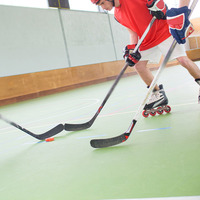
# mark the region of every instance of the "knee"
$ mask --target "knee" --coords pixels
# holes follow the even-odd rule
[[[184,67],[186,67],[190,65],[191,60],[186,56],[182,56],[182,57],[177,58],[178,62]]]
[[[139,62],[134,66],[136,71],[139,72],[145,71],[144,70],[146,67],[146,63],[140,62]]]

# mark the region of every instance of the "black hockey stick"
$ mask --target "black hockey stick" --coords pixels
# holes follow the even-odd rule
[[[92,119],[85,123],[79,124],[71,124],[65,123],[64,127],[66,131],[74,131],[83,130],[91,127],[97,117],[101,111],[105,104],[115,88],[121,78],[129,65],[126,63],[125,65],[118,76],[117,77],[114,83],[109,91],[106,96],[102,103],[95,114],[92,118]],[[154,16],[143,34],[140,40],[139,40],[137,45],[133,52],[135,53],[139,48],[144,39],[148,33],[154,22],[156,18]]]
[[[148,90],[148,92],[146,96],[135,115],[135,116],[126,132],[118,136],[110,138],[102,139],[94,139],[90,141],[91,146],[94,148],[103,148],[113,146],[124,142],[129,138],[134,127],[137,122],[138,118],[146,103],[155,86],[158,79],[161,73],[168,61],[177,43],[175,39],[171,45],[170,48],[167,53],[164,59],[155,76]],[[190,16],[196,5],[198,1],[199,0],[194,0],[191,6],[191,11]]]
[[[39,140],[43,140],[47,138],[51,137],[59,133],[64,130],[64,125],[62,124],[60,124],[56,126],[50,130],[44,133],[40,134],[35,134],[28,130],[22,127],[14,122],[7,119],[1,115],[0,114],[0,119],[1,119],[5,122],[11,125],[12,126],[13,126],[22,131],[35,138]]]

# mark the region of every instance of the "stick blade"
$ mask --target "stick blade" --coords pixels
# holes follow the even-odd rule
[[[5,122],[18,129],[22,131],[35,138],[39,140],[43,140],[47,138],[51,137],[59,133],[64,130],[64,126],[63,124],[59,124],[48,131],[44,133],[40,134],[36,134],[24,128],[18,124],[14,122],[7,119],[0,114],[0,119],[1,119]]]
[[[82,124],[69,124],[65,123],[64,128],[66,131],[78,131],[87,129],[91,127],[92,123],[90,123],[90,121]]]
[[[29,134],[36,138],[40,140],[44,140],[45,139],[53,136],[59,133],[64,130],[64,125],[63,124],[59,124],[50,130],[42,134],[38,135],[34,134]]]
[[[94,148],[101,148],[110,147],[116,145],[117,145],[124,142],[129,138],[130,134],[131,133],[124,133],[116,137],[104,139],[95,139],[90,141],[91,146]]]

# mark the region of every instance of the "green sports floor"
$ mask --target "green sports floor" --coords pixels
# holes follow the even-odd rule
[[[145,118],[141,115],[129,139],[124,143],[117,146],[101,149],[95,149],[90,146],[90,140],[96,138],[105,138],[120,135],[127,130],[139,106],[147,92],[146,87],[137,75],[128,77],[121,80],[91,128],[87,130],[72,132],[63,131],[54,137],[54,142],[40,141],[13,127],[1,120],[0,125],[0,199],[5,200],[91,200],[136,199],[177,200],[181,199],[194,200],[200,199],[200,106],[197,102],[199,87],[185,69],[179,66],[165,68],[158,82],[163,84],[172,109],[171,113]],[[60,123],[82,123],[92,119],[114,81],[107,82],[40,98],[11,105],[0,108],[0,114],[31,131],[38,134],[45,132]],[[200,67],[200,61],[196,64]]]

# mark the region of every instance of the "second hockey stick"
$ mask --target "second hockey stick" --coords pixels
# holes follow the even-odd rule
[[[117,85],[119,81],[123,75],[129,65],[126,63],[125,65],[118,76],[117,77],[114,83],[104,99],[102,103],[95,114],[88,122],[80,124],[73,124],[65,123],[64,128],[67,131],[75,131],[87,129],[91,127],[94,122],[104,106],[110,96]],[[153,24],[156,19],[156,17],[153,17],[151,21],[143,34],[141,38],[138,42],[138,43],[133,52],[134,53],[138,50],[141,44],[145,38],[151,28]]]
[[[95,139],[90,141],[91,146],[94,148],[103,148],[112,146],[117,145],[126,141],[130,136],[133,129],[137,122],[139,116],[145,105],[157,82],[157,81],[159,78],[162,71],[166,65],[177,43],[175,39],[174,39],[172,44],[171,44],[170,48],[167,53],[164,59],[155,76],[150,86],[147,94],[141,105],[139,106],[138,110],[135,115],[129,127],[126,132],[118,136],[110,138],[102,139]],[[191,6],[191,10],[190,17],[192,13],[198,1],[199,0],[194,0]]]
[[[58,125],[46,132],[41,134],[36,134],[22,127],[16,123],[7,119],[1,115],[0,114],[0,119],[1,119],[5,122],[24,132],[33,137],[39,140],[43,140],[53,136],[59,133],[64,130],[64,126],[65,125],[61,124]]]

